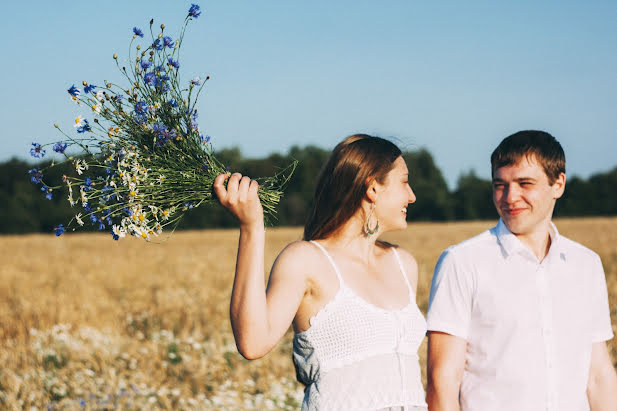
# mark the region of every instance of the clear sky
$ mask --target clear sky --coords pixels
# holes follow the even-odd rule
[[[617,167],[617,7],[613,0],[483,1],[362,1],[219,1],[199,2],[203,14],[189,25],[182,50],[180,71],[187,81],[195,75],[212,76],[200,98],[200,129],[212,137],[215,148],[239,146],[246,157],[261,157],[272,152],[285,152],[293,145],[316,145],[330,149],[346,135],[361,132],[396,138],[403,149],[428,148],[452,188],[461,173],[474,169],[481,177],[489,177],[488,156],[503,137],[522,129],[544,129],[558,138],[566,150],[568,174],[584,177]],[[111,57],[115,51],[124,60],[134,25],[145,30],[151,17],[167,26],[167,32],[176,37],[191,2],[179,1],[13,1],[3,4],[1,14],[4,57],[0,68],[2,107],[0,111],[0,162],[15,156],[26,159],[31,141],[50,142],[61,138],[53,126],[54,121],[69,131],[72,119],[82,112],[70,99],[65,89],[84,80],[97,85],[104,80],[122,80]]]

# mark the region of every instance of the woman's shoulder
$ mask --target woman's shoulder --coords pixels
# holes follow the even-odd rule
[[[308,241],[298,240],[287,245],[279,254],[276,260],[276,265],[283,265],[287,267],[291,266],[297,268],[308,267],[319,255],[320,251],[315,245]]]
[[[385,249],[393,249],[398,255],[403,266],[408,276],[412,280],[417,277],[418,264],[415,258],[411,253],[400,246],[383,241],[378,241],[379,245]]]

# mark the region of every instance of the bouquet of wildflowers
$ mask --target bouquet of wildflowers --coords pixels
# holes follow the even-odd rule
[[[229,170],[214,157],[210,138],[200,132],[197,122],[196,101],[209,76],[204,79],[196,77],[183,86],[179,77],[179,53],[187,24],[201,15],[200,6],[193,4],[189,10],[179,37],[175,39],[167,35],[163,23],[158,34],[153,31],[154,20],[150,21],[150,39],[143,45],[144,32],[134,26],[127,66],[120,66],[117,54],[112,55],[116,64],[128,82],[126,88],[105,80],[100,87],[83,81],[83,90],[73,85],[68,90],[70,97],[80,106],[88,109],[93,118],[91,121],[80,115],[74,121],[76,135],[72,136],[54,125],[67,139],[45,145],[32,142],[31,155],[37,158],[44,157],[48,145],[72,165],[73,175],[64,175],[62,184],[53,186],[44,181],[44,169],[34,168],[29,171],[31,181],[41,185],[41,190],[49,200],[55,191],[66,186],[71,206],[81,206],[82,210],[73,217],[66,228],[62,223],[55,227],[56,235],[60,235],[74,223],[81,226],[87,221],[98,226],[100,230],[109,229],[115,241],[128,234],[148,240],[162,233],[164,227],[169,226],[173,229],[187,210],[215,200],[212,190],[213,179],[218,175]],[[273,217],[284,186],[293,171],[295,163],[273,177],[258,179],[260,186],[259,195],[267,219]],[[79,155],[68,155],[77,148]],[[53,161],[49,167],[57,165]]]

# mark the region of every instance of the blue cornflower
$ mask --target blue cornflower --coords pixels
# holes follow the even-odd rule
[[[157,38],[152,44],[152,48],[158,50],[158,51],[163,50],[164,45],[163,44],[160,40],[160,39]]]
[[[152,63],[151,61],[147,60],[141,60],[140,65],[141,67],[144,71],[151,67]]]
[[[155,80],[155,86],[157,90],[163,93],[169,91],[170,87],[168,83],[169,79],[170,79],[168,75],[163,74],[158,76],[157,76]]]
[[[76,88],[75,85],[73,85],[67,90],[70,95],[75,98],[79,97],[80,93],[79,89]]]
[[[92,224],[96,224],[97,223],[99,219],[98,218],[95,214],[90,214],[89,217],[90,219]]]
[[[175,130],[169,130],[168,127],[161,123],[155,123],[152,127],[153,131],[157,134],[157,141],[156,143],[158,147],[162,146],[168,141],[173,138],[177,136]]]
[[[200,10],[200,6],[196,4],[191,4],[191,6],[189,9],[188,16],[196,18],[200,16],[201,12]]]
[[[102,230],[105,229],[105,225],[102,219],[99,218],[97,221],[99,224],[98,230]]]
[[[166,37],[163,37],[163,45],[169,48],[173,48],[174,46],[174,42],[172,38],[168,36],[164,36]]]
[[[190,81],[190,84],[193,86],[199,86],[201,84],[201,80],[199,76],[196,77]]]
[[[177,69],[179,68],[179,62],[174,60],[171,58],[168,59],[168,64],[172,66]]]
[[[138,36],[143,38],[144,36],[143,31],[136,27],[133,27],[133,32],[135,36]]]
[[[64,153],[68,145],[67,143],[59,142],[58,142],[53,146],[53,150],[56,152],[60,153]]]
[[[45,194],[45,196],[48,200],[52,200],[52,189],[45,185],[44,184],[41,188],[41,192],[42,190]]]
[[[141,114],[145,114],[148,106],[147,105],[144,101],[139,101],[139,102],[135,104],[134,109],[136,113]]]
[[[144,77],[144,81],[147,85],[154,86],[156,83],[156,77],[154,73],[152,72],[147,72]]]
[[[84,92],[87,94],[94,90],[96,87],[95,85],[91,85],[89,84],[84,87]]]
[[[205,135],[201,135],[199,136],[202,143],[202,144],[206,144],[210,141],[211,137],[209,135],[203,136]]]
[[[79,133],[83,133],[89,131],[91,131],[91,128],[88,122],[88,120],[84,119],[83,121],[83,125],[77,128],[77,132]]]
[[[194,204],[191,202],[188,202],[184,203],[184,206],[189,209],[193,209],[194,208]]]
[[[31,177],[31,181],[36,184],[40,183],[43,175],[39,168],[34,168],[28,171],[28,173],[32,175]]]
[[[89,202],[87,202],[82,204],[85,212],[87,213],[91,213],[92,211],[91,206],[90,208]]]
[[[63,224],[58,224],[60,225],[54,227],[55,235],[58,236],[62,235],[66,230]]]
[[[84,191],[90,191],[93,189],[92,185],[92,181],[90,177],[86,177],[84,181]]]
[[[175,99],[170,99],[168,102],[168,103],[171,107],[176,108],[178,107],[178,105]]]
[[[120,237],[113,231],[113,228],[110,232],[110,235],[111,233],[113,239],[117,241]]]
[[[40,144],[32,142],[32,146],[34,146],[30,149],[30,153],[32,157],[38,158],[42,158],[45,154],[46,150],[44,150]]]

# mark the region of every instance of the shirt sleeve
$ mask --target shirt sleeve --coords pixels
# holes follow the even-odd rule
[[[473,281],[470,273],[458,264],[451,248],[442,253],[436,265],[432,281],[427,316],[427,327],[429,331],[438,331],[453,335],[467,340],[470,322],[473,293]]]
[[[610,315],[606,280],[605,275],[600,258],[596,254],[592,268],[592,300],[592,313],[593,317],[592,322],[592,342],[601,342],[609,340],[613,338],[613,334]]]

